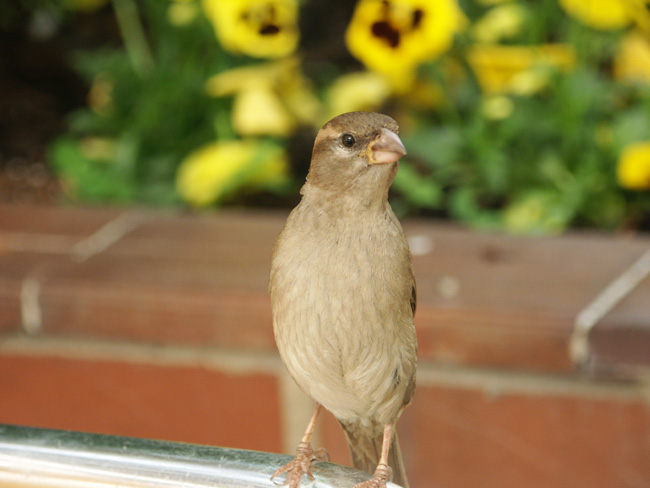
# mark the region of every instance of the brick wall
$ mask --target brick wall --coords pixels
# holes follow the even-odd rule
[[[230,212],[201,215],[183,215],[130,209],[38,207],[0,205],[0,422],[280,452],[293,452],[313,407],[287,377],[274,347],[266,288],[270,249],[286,215]],[[643,263],[650,244],[649,238],[575,235],[543,239],[528,239],[476,233],[430,222],[410,221],[404,227],[412,243],[419,296],[417,322],[419,341],[418,386],[413,404],[406,410],[397,427],[413,487],[650,487],[650,282]],[[317,443],[327,447],[334,462],[349,463],[343,435],[329,414],[320,421]],[[628,285],[616,300],[603,300],[602,292],[618,280]],[[602,312],[578,334],[576,321],[586,310]],[[586,353],[572,357],[569,346],[582,338]]]

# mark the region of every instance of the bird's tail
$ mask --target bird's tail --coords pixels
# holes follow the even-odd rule
[[[364,429],[355,424],[354,426],[341,424],[346,435],[352,461],[354,467],[372,474],[374,473],[380,458],[382,450],[383,435],[381,430],[377,431],[370,429]],[[393,476],[391,481],[405,488],[409,488],[400,448],[396,432],[393,430],[388,458],[388,464],[392,471]]]

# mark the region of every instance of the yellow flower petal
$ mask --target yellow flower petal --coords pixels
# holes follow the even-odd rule
[[[619,159],[617,167],[617,179],[620,185],[624,188],[632,190],[645,190],[650,189],[650,142],[639,142],[627,146],[623,151]]]
[[[207,17],[213,24],[217,37],[224,48],[236,54],[243,54],[254,57],[263,58],[276,58],[289,55],[296,49],[299,39],[298,22],[298,0],[203,0],[202,4]]]
[[[618,52],[614,60],[614,72],[617,79],[638,82],[650,83],[650,43],[648,38],[639,32],[634,31],[627,34],[621,39]]]
[[[249,151],[243,146],[237,143],[215,143],[202,147],[191,154],[184,160],[179,168],[177,176],[177,189],[184,200],[195,206],[206,206],[217,200],[229,182],[250,157]]]
[[[327,94],[328,113],[326,118],[329,119],[342,113],[357,111],[375,111],[380,108],[391,92],[390,86],[384,76],[374,72],[357,72],[344,75],[338,78],[330,87]]]
[[[311,89],[311,85],[301,72],[299,60],[293,56],[282,60],[234,69],[213,76],[206,83],[206,90],[209,95],[216,96],[236,95],[234,111],[234,125],[241,135],[288,135],[298,123],[315,124],[320,121],[321,104]]]
[[[268,135],[275,136],[287,136],[294,130],[294,119],[285,108],[277,95],[268,83],[261,82],[244,89],[236,96],[233,108],[233,125],[235,130],[239,135],[246,136]]]
[[[644,0],[559,0],[560,4],[567,13],[582,23],[594,28],[602,30],[614,30],[623,28],[634,22],[636,15],[642,14],[640,8],[643,8]]]
[[[485,44],[473,46],[468,52],[468,60],[473,69],[484,92],[489,94],[512,93],[521,95],[534,93],[545,86],[547,79],[546,68],[565,70],[571,69],[575,64],[575,55],[570,46],[561,44],[542,45],[533,47],[523,46],[506,46]]]
[[[407,92],[415,79],[415,69],[422,62],[434,59],[452,46],[454,36],[464,25],[465,19],[455,0],[360,0],[356,7],[352,20],[346,32],[346,42],[351,54],[361,61],[369,69],[384,74],[397,92]]]
[[[208,79],[206,83],[206,91],[209,95],[217,97],[231,95],[248,88],[250,85],[257,84],[262,80],[267,80],[268,83],[275,84],[281,75],[282,64],[277,62],[273,62],[231,69],[217,74]]]
[[[537,93],[547,86],[549,79],[549,70],[534,68],[519,73],[515,73],[510,80],[509,85],[509,92],[516,95],[529,96]]]
[[[493,8],[474,24],[472,31],[474,36],[479,42],[490,43],[515,36],[520,32],[525,16],[525,9],[519,4],[514,3],[510,4],[504,4]]]
[[[302,73],[300,60],[294,56],[276,62],[281,65],[278,71],[277,86],[276,88],[284,104],[292,115],[301,123],[306,124],[314,124],[320,121],[321,105],[320,101],[314,92],[311,81]]]
[[[254,188],[258,188],[280,183],[285,182],[289,169],[287,158],[283,150],[279,147],[270,148],[267,144],[263,155],[263,159],[251,174],[248,185]],[[259,157],[259,149],[258,156]]]
[[[509,97],[502,95],[489,96],[483,101],[482,110],[485,117],[491,120],[502,120],[508,118],[512,113],[514,109],[513,101]]]
[[[314,125],[318,127],[322,126],[320,116],[322,109],[320,101],[309,87],[305,85],[300,85],[283,94],[283,98],[289,111],[293,114],[298,122],[308,125]]]
[[[255,187],[280,181],[285,177],[288,167],[284,153],[280,148],[274,147],[252,140],[238,140],[236,141],[215,142],[200,148],[188,156],[181,164],[178,170],[176,182],[177,190],[183,200],[194,206],[200,207],[209,205],[217,201],[231,190],[244,186]]]

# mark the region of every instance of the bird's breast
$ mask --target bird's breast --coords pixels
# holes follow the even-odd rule
[[[415,356],[415,337],[409,302],[412,277],[410,270],[410,255],[401,229],[395,228],[393,222],[381,220],[375,223],[365,222],[355,226],[316,226],[307,234],[294,232],[290,221],[276,244],[272,263],[271,290],[276,341],[287,368],[301,388],[329,409],[339,418],[354,417],[377,408],[391,395],[399,397],[399,379],[411,375]]]

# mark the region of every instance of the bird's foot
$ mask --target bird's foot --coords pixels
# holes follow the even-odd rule
[[[323,448],[313,450],[310,444],[305,442],[301,442],[297,450],[296,455],[290,462],[277,469],[271,477],[272,481],[278,476],[286,472],[287,474],[284,483],[279,483],[273,482],[277,485],[287,485],[291,488],[298,488],[302,475],[306,474],[310,480],[314,479],[311,469],[312,463],[320,461],[328,461],[329,457],[327,451]]]
[[[388,465],[384,464],[379,464],[376,469],[375,472],[371,478],[365,481],[355,485],[353,488],[385,488],[388,481],[392,475],[392,470]]]

